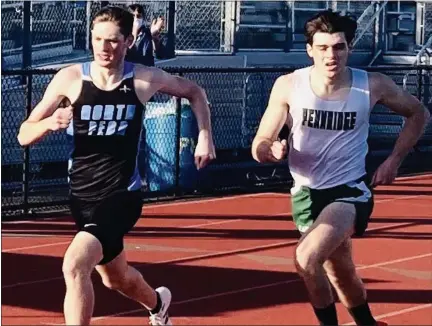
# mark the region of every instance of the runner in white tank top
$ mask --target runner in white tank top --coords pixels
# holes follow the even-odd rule
[[[290,141],[289,161],[290,171],[295,182],[295,187],[306,186],[315,189],[324,189],[347,183],[365,175],[365,158],[368,150],[367,141],[369,126],[369,114],[370,98],[368,76],[367,72],[356,69],[350,69],[352,84],[350,89],[344,98],[337,100],[325,100],[316,95],[310,85],[312,66],[294,71],[291,92],[296,95],[290,99],[289,117],[291,134]]]
[[[310,19],[305,26],[308,55],[313,59],[313,66],[298,70],[293,73],[279,77],[274,84],[267,107],[252,145],[252,155],[258,162],[277,162],[285,158],[287,151],[287,140],[278,140],[279,133],[286,121],[290,128],[288,161],[294,184],[292,191],[292,213],[294,221],[302,236],[295,250],[295,262],[298,273],[304,280],[315,315],[321,325],[338,325],[338,320],[331,285],[335,288],[341,302],[347,308],[357,325],[379,325],[370,312],[364,285],[356,273],[351,251],[351,238],[353,234],[362,235],[366,229],[373,207],[373,199],[371,186],[390,183],[394,180],[401,162],[422,135],[429,113],[417,99],[401,89],[389,78],[382,74],[372,73],[346,67],[352,41],[355,35],[357,24],[353,18],[329,11],[323,11]],[[366,178],[365,161],[370,111],[378,102],[406,118],[404,126],[392,153],[375,172],[370,182]]]

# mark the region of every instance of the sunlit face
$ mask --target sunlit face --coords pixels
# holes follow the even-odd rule
[[[94,59],[96,63],[103,67],[111,68],[112,67],[117,67],[124,59],[127,50],[131,43],[132,36],[125,39],[123,34],[121,33],[120,28],[116,23],[107,21],[109,22],[99,22],[95,23],[92,32],[92,44],[94,55]]]
[[[334,33],[330,34],[330,33],[317,32],[313,37],[313,45],[307,44],[307,52],[314,62],[314,66],[320,73],[329,78],[334,77],[344,70],[346,66],[350,50],[343,32]]]

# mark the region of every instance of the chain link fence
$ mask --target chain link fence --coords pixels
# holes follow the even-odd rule
[[[359,18],[364,14],[359,24],[358,33],[365,32],[356,45],[355,50],[370,51],[375,39],[375,23],[369,24],[375,13],[372,0],[354,1],[247,1],[228,2],[224,1],[176,1],[174,6],[170,6],[170,1],[5,1],[1,1],[2,35],[2,62],[5,67],[10,68],[36,67],[48,64],[67,62],[75,62],[91,58],[90,33],[91,18],[105,4],[124,6],[134,3],[143,4],[145,11],[146,24],[151,24],[152,19],[160,16],[173,21],[172,30],[164,29],[162,36],[174,41],[176,54],[204,53],[231,53],[237,49],[271,50],[288,51],[292,49],[304,49],[303,25],[305,21],[318,10],[329,8],[339,11],[347,11]],[[432,3],[425,3],[425,40],[432,35]],[[23,48],[30,36],[31,29],[31,51],[23,52]],[[28,63],[22,58],[30,53],[32,62]],[[31,12],[29,27],[24,23]],[[30,11],[25,10],[25,3],[30,3]],[[380,41],[385,38],[381,34]]]
[[[143,6],[144,12],[144,16],[143,18],[146,25],[150,26],[153,20],[159,17],[163,18],[165,22],[165,26],[161,33],[161,39],[163,40],[169,37],[168,36],[167,23],[169,19],[169,1],[134,1],[131,0],[127,1],[109,1],[109,4],[112,5],[126,8],[132,4],[138,4]],[[92,17],[97,11],[92,12]],[[100,7],[100,1],[99,4]]]
[[[176,50],[194,50],[219,52],[223,43],[222,24],[224,17],[224,7],[225,3],[221,1],[176,1],[176,27],[175,32]]]
[[[166,23],[162,34],[162,38],[170,37],[167,23],[170,18],[169,1],[29,1],[30,9],[27,13],[24,9],[24,1],[2,1],[2,63],[8,68],[23,68],[23,44],[30,35],[31,29],[31,67],[58,62],[72,62],[83,58],[87,59],[91,57],[90,32],[92,16],[103,6],[107,4],[125,7],[133,3],[141,4],[144,8],[146,24],[150,25],[154,18],[163,17]],[[174,30],[171,37],[175,37],[176,51],[204,51],[219,52],[224,45],[222,25],[223,20],[225,3],[218,1],[195,1],[193,2],[177,2],[171,13],[172,17],[175,21]],[[26,15],[31,15],[29,26],[25,29],[24,19]]]
[[[23,186],[23,173],[24,151],[20,146],[17,140],[17,135],[21,122],[26,118],[26,95],[27,89],[22,83],[24,79],[22,75],[12,75],[2,76],[1,81],[2,90],[1,95],[2,103],[1,118],[1,125],[2,135],[1,140],[2,170],[2,196],[1,200],[2,206],[19,206],[23,205],[23,198],[22,194]]]
[[[205,68],[188,69],[166,69],[195,81],[206,90],[211,107],[213,131],[217,150],[217,160],[207,168],[198,173],[194,168],[193,157],[197,136],[196,124],[187,101],[174,99],[167,95],[157,94],[152,102],[148,103],[143,123],[144,130],[143,139],[145,146],[140,147],[140,168],[144,197],[151,200],[165,196],[174,196],[257,191],[288,186],[291,180],[286,162],[278,164],[259,164],[252,159],[250,149],[252,141],[268,101],[271,88],[277,77],[293,70],[272,68]],[[70,140],[65,132],[54,132],[36,144],[24,150],[17,141],[18,130],[28,111],[37,104],[55,71],[9,71],[2,74],[2,206],[2,212],[10,215],[22,210],[42,211],[67,200],[68,192],[67,177]],[[371,140],[370,144],[374,165],[378,164],[390,151],[403,125],[403,119],[382,106],[376,106],[371,116]],[[419,98],[432,110],[432,68],[398,67],[391,68],[369,67],[368,70],[379,71],[391,76],[395,82]],[[432,127],[430,123],[426,133],[420,141],[415,153],[405,161],[402,172],[413,172],[431,160]]]
[[[22,64],[22,49],[24,36],[22,16],[23,1],[1,1],[1,24],[2,30],[1,34],[2,50],[2,66],[10,66],[16,63]]]
[[[29,36],[29,30],[31,30],[31,53],[32,61],[39,64],[52,61],[53,56],[58,60],[73,57],[80,53],[83,54],[86,48],[86,30],[88,23],[86,17],[86,6],[79,2],[57,1],[30,1],[30,14],[25,11],[23,1],[16,1],[6,4],[2,2],[2,60],[5,65],[9,67],[22,67],[23,63],[23,49],[24,43]],[[25,15],[31,15],[30,21],[30,25],[26,31],[24,21]]]
[[[175,31],[173,31],[177,51],[200,51],[219,52],[223,44],[223,35],[222,26],[224,18],[224,13],[225,3],[220,1],[175,1]],[[169,20],[169,1],[110,1],[109,3],[113,5],[126,7],[132,3],[143,5],[145,16],[144,18],[147,24],[151,24],[152,20],[158,17],[163,17],[166,23]],[[168,37],[166,24],[165,28],[162,32],[162,37]]]

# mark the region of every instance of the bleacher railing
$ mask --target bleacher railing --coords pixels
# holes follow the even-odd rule
[[[358,19],[357,21],[358,29],[352,45],[353,49],[355,49],[358,47],[363,49],[372,47],[373,51],[372,52],[374,55],[382,49],[383,41],[382,36],[384,31],[380,27],[381,18],[386,6],[389,1],[372,1],[372,2]]]
[[[140,168],[143,176],[143,199],[156,200],[195,196],[275,190],[282,191],[289,189],[291,179],[286,161],[276,164],[259,164],[252,159],[250,147],[263,113],[267,105],[271,87],[278,76],[294,71],[292,67],[282,68],[166,68],[168,72],[194,80],[206,90],[211,106],[213,131],[218,158],[207,168],[197,173],[193,167],[193,152],[196,141],[196,133],[188,102],[157,93],[154,101],[148,105],[143,123],[147,146],[139,152],[143,159]],[[57,70],[13,70],[2,72],[2,216],[45,212],[49,209],[57,210],[67,203],[68,193],[67,175],[69,152],[69,140],[65,132],[55,132],[33,146],[22,148],[17,141],[19,126],[41,98],[48,83]],[[370,132],[371,170],[389,154],[402,127],[404,121],[384,107],[378,106],[372,111]],[[393,78],[397,84],[404,87],[432,110],[431,78],[432,66],[398,67],[364,67],[363,69],[385,73]],[[401,173],[432,168],[432,129],[430,123],[427,131],[401,169]],[[409,71],[416,73],[413,78],[403,79]]]
[[[421,48],[416,56],[415,64],[420,65],[422,64],[427,65],[432,65],[432,34],[427,41]]]

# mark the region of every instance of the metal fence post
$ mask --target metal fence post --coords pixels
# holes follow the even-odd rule
[[[181,98],[177,97],[176,98],[176,137],[175,152],[176,150],[175,158],[176,156],[175,163],[175,196],[180,195],[180,151],[181,129],[181,116],[182,112]],[[177,75],[181,76],[184,74],[180,73]]]
[[[31,7],[32,5],[31,1],[24,1],[23,6],[23,41],[22,64],[22,68],[27,69],[31,68],[32,64],[32,43],[31,12]]]
[[[22,178],[23,182],[22,186],[23,196],[23,210],[22,212],[25,217],[29,214],[29,188],[30,166],[30,155],[29,146],[24,147],[23,166],[23,173]],[[25,77],[26,79],[26,86],[25,84],[26,92],[26,118],[30,115],[32,107],[32,73],[29,71]]]
[[[429,108],[429,103],[431,103],[432,104],[432,78],[431,70],[423,69],[422,67],[422,75],[424,76],[423,87],[423,102],[426,107]],[[431,105],[431,109],[432,111],[432,107]]]
[[[176,23],[175,19],[176,15],[176,6],[175,1],[169,1],[168,8],[168,14],[167,35],[167,55],[166,59],[173,58],[175,57],[175,42],[176,34],[175,29],[176,29],[175,25]]]
[[[32,1],[24,1],[23,6],[23,39],[22,65],[24,71],[32,68],[32,31],[31,22],[32,20],[31,15]],[[29,188],[30,154],[29,147],[26,145],[23,155],[23,173],[22,178],[23,182],[22,186],[23,196],[23,215],[27,216],[29,212]],[[23,84],[25,85],[26,95],[26,118],[30,115],[32,104],[32,77],[31,73],[29,73],[23,77]]]
[[[292,2],[287,1],[285,4],[285,17],[286,21],[285,32],[285,42],[283,50],[285,52],[290,52],[291,46],[292,48],[293,36],[293,32],[294,28],[292,20],[290,19],[294,4],[290,3]]]
[[[86,51],[90,51],[91,49],[91,23],[92,19],[91,10],[91,1],[89,0],[87,1],[86,2],[86,20],[85,42],[85,49]]]
[[[417,72],[417,97],[421,102],[422,100],[422,96],[423,78],[423,69],[420,67],[418,67],[416,68]]]

